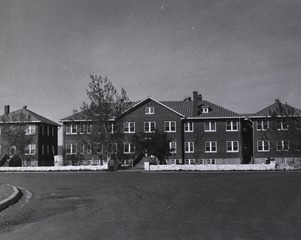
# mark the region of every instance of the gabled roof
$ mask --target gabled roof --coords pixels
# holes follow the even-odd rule
[[[252,115],[253,117],[257,116],[255,117],[265,117],[270,116],[272,112],[277,112],[278,106],[279,103],[275,102],[275,103],[267,107]],[[301,116],[301,110],[293,107],[289,105],[286,105],[282,103],[280,103],[283,107],[288,106],[293,110],[293,114],[296,115],[297,115]]]
[[[43,123],[51,125],[59,126],[61,125],[44,117],[32,111],[31,111],[24,107],[24,108],[11,112],[6,115],[4,115],[0,116],[0,122],[14,123],[19,122],[34,123]]]
[[[62,119],[60,119],[60,122],[77,121],[81,121],[85,120],[85,121],[89,120],[87,116],[84,112],[85,111],[80,111],[82,112],[78,112],[71,115]]]
[[[150,101],[153,101],[166,108],[182,117],[185,117],[185,115],[171,107],[164,103],[170,103],[172,105],[173,102],[161,102],[154,99],[150,97],[147,97],[147,98],[143,100],[138,102],[121,114],[118,118],[122,117],[132,111],[133,111],[138,108],[142,105]],[[182,110],[185,108],[178,108],[178,110]],[[173,107],[177,106],[176,105],[175,103]]]
[[[194,116],[193,105],[193,101],[158,101],[148,96],[147,98],[138,102],[134,103],[125,111],[119,116],[117,118],[123,117],[125,115],[135,110],[144,104],[150,101],[153,101],[175,113],[181,117],[194,118],[202,119],[203,118],[226,118],[241,117],[241,115],[222,107],[205,100],[199,102],[199,109],[203,106],[209,107],[210,111],[207,113],[202,113],[198,116]],[[78,121],[87,121],[88,119],[84,112],[79,112],[74,114],[60,120],[61,122]]]

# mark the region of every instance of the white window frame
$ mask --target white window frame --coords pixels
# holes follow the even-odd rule
[[[84,154],[85,152],[85,144],[80,144],[80,154]]]
[[[185,159],[185,164],[188,165],[195,165],[196,164],[196,160],[194,159]]]
[[[176,132],[176,121],[165,121],[164,124],[164,131],[167,132]]]
[[[155,114],[155,108],[153,107],[145,107],[145,114],[150,115],[151,114]]]
[[[66,154],[68,155],[77,154],[77,143],[66,143]],[[68,152],[68,149],[70,149],[70,152]],[[47,147],[49,148],[48,144]],[[67,147],[70,146],[70,148]]]
[[[217,141],[205,141],[205,153],[217,153]],[[207,152],[207,144],[209,144],[209,149]],[[215,149],[215,150],[212,149],[216,148]]]
[[[205,121],[204,124],[204,128],[205,132],[216,132],[216,122],[214,121]],[[207,129],[207,125],[208,123],[208,127]]]
[[[173,141],[174,142],[169,142],[169,148],[171,149],[175,149],[169,153],[176,154],[177,152],[177,142]]]
[[[257,131],[267,131],[269,128],[269,120],[257,120]]]
[[[184,122],[184,131],[187,132],[194,132],[194,123],[192,122]]]
[[[25,155],[36,155],[36,144],[30,144],[26,146],[25,149]]]
[[[226,149],[228,153],[239,152],[239,141],[227,141],[226,144]],[[229,145],[230,143],[230,147]],[[236,143],[236,147],[235,145]],[[238,149],[235,149],[236,148]]]
[[[73,135],[77,134],[77,124],[69,123],[67,123],[66,126],[66,134],[69,135]]]
[[[185,142],[184,147],[185,145],[185,153],[194,153],[194,142],[192,141],[188,141],[190,142]]]
[[[202,113],[209,113],[209,107],[203,107],[202,109]]]
[[[269,152],[270,150],[270,141],[268,140],[258,140],[257,143],[257,151],[260,152]],[[262,149],[259,149],[260,146]]]
[[[144,132],[146,133],[150,133],[155,132],[156,128],[156,122],[154,121],[146,121],[148,122],[144,122]],[[153,127],[153,131],[152,129]]]
[[[285,123],[281,120],[277,120],[277,124],[276,122],[277,126],[277,130],[280,131],[284,131],[288,130],[288,126],[289,128],[288,123],[284,124]],[[279,127],[280,124],[280,129]],[[286,124],[286,129],[285,127]]]
[[[27,126],[25,130],[25,135],[35,135],[36,133],[36,125],[31,124]],[[0,132],[1,134],[1,130]]]
[[[215,165],[216,163],[216,159],[206,159],[206,164],[211,165]]]
[[[124,142],[124,154],[131,154],[135,153],[135,146],[133,142]]]
[[[239,128],[239,122],[237,121],[226,121],[226,131],[229,132],[237,132]],[[229,130],[228,128],[229,126]]]
[[[281,151],[289,151],[289,140],[277,140],[276,143],[276,149],[278,152]],[[287,147],[287,148],[284,147],[288,146]]]
[[[135,122],[124,122],[124,133],[135,133]]]

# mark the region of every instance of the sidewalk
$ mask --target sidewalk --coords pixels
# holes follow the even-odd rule
[[[22,193],[17,187],[7,184],[1,184],[0,182],[0,211],[1,211],[6,208],[15,203],[22,197]]]

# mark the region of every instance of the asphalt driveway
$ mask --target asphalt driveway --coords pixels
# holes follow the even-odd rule
[[[195,173],[191,172],[161,173],[117,172],[80,172],[76,173],[1,173],[0,182],[5,182],[29,190],[32,195],[29,200],[26,193],[21,201],[0,213],[0,240],[29,239],[131,239],[281,239],[301,239],[301,230],[299,226],[301,219],[301,193],[300,184],[301,176],[299,172],[269,172]]]

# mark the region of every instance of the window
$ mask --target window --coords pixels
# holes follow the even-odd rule
[[[270,144],[269,140],[261,140],[257,141],[257,148],[258,152],[266,152],[270,151]]]
[[[110,126],[110,133],[114,133],[115,129],[114,128],[114,123],[111,123]]]
[[[0,147],[0,155],[2,155],[1,148],[1,144]]]
[[[47,155],[49,155],[49,149],[50,151],[49,145],[47,145]]]
[[[84,154],[85,152],[85,145],[84,144],[80,144],[80,154]]]
[[[125,142],[124,145],[124,153],[128,154],[136,152],[135,151],[134,143],[129,142]]]
[[[204,163],[203,159],[198,159],[197,162],[199,164],[204,164]]]
[[[92,125],[91,124],[87,124],[87,134],[91,134]]]
[[[155,132],[156,128],[156,122],[152,121],[153,122],[144,122],[144,130],[146,133]]]
[[[36,133],[36,126],[34,125],[28,125],[25,130],[25,134],[28,135],[35,135]]]
[[[288,130],[288,125],[287,121],[283,121],[279,120],[277,122],[277,130]]]
[[[165,132],[176,132],[176,122],[174,121],[165,121],[164,124]]]
[[[227,152],[238,152],[239,150],[239,146],[238,141],[227,141]]]
[[[66,134],[77,134],[77,125],[75,124],[67,124],[66,127]]]
[[[0,134],[1,136],[2,127],[0,125]]]
[[[238,121],[227,121],[226,124],[226,131],[238,131]]]
[[[209,121],[204,123],[205,125],[205,132],[215,132],[216,130],[216,122],[213,122]]]
[[[54,132],[55,128],[56,127],[52,127],[52,136],[55,136]]]
[[[185,142],[185,153],[193,153],[194,151],[194,142]]]
[[[276,141],[276,150],[279,151],[288,151],[289,149],[289,141],[287,140],[280,140]]]
[[[86,127],[86,125],[81,123],[80,126],[80,134],[84,134]]]
[[[87,154],[91,154],[92,152],[92,150],[91,143],[88,143],[87,146]]]
[[[26,146],[25,149],[25,155],[35,155],[36,153],[36,144],[30,144]]]
[[[216,160],[214,159],[207,159],[206,162],[208,164],[216,164]]]
[[[155,110],[154,112],[154,107],[146,107],[145,110],[145,114],[154,114]]]
[[[217,151],[217,142],[215,141],[206,141],[205,144],[205,153],[216,153]]]
[[[44,155],[45,154],[44,145],[43,143],[42,145],[42,155]]]
[[[209,107],[203,107],[202,109],[202,113],[209,113]]]
[[[184,131],[187,132],[193,132],[194,131],[194,127],[193,122],[185,122],[184,125]]]
[[[301,151],[301,142],[298,142],[297,147],[297,151]]]
[[[47,127],[47,136],[51,135],[50,134],[50,129],[48,125]]]
[[[135,122],[125,122],[124,125],[124,133],[135,133]]]
[[[77,144],[75,143],[67,143],[66,146],[66,154],[76,154],[77,152]],[[47,147],[49,147],[48,144]]]
[[[175,142],[171,142],[169,143],[170,153],[175,154],[177,153],[177,143]]]
[[[97,149],[96,150],[97,154],[101,154],[103,151],[103,147],[101,143],[97,143]]]
[[[269,121],[267,120],[259,120],[261,121],[257,121],[257,131],[265,131],[269,129]]]
[[[296,128],[297,130],[301,130],[301,119],[297,119],[296,122]],[[0,136],[1,134],[1,128],[0,130]]]
[[[196,163],[195,159],[185,159],[185,164],[192,165],[194,165]]]

